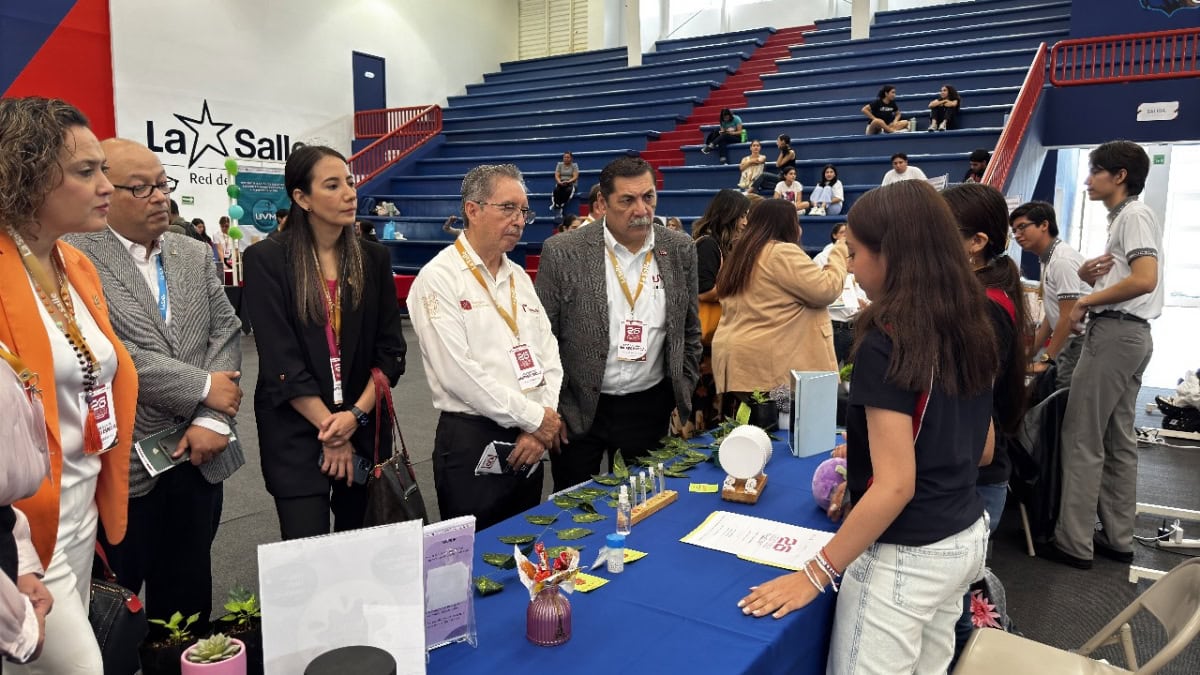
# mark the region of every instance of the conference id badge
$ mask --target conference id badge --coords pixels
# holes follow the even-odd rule
[[[544,370],[537,361],[529,347],[523,343],[510,349],[510,360],[520,388],[523,393],[533,391],[544,384]]]
[[[92,395],[89,402],[86,392],[81,392],[78,397],[81,414],[86,418],[89,409],[95,420],[101,439],[99,454],[108,451],[115,445],[117,438],[117,425],[115,415],[113,390],[111,383],[96,388],[92,391]]]
[[[341,362],[340,357],[331,357],[330,362],[333,386],[333,401],[335,405],[339,406],[343,404],[343,396]]]
[[[617,349],[617,359],[623,361],[646,361],[648,352],[644,339],[644,323],[638,320],[626,319],[621,323],[621,340]]]

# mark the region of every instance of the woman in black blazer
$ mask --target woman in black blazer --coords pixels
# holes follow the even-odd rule
[[[366,503],[365,485],[356,481],[355,465],[370,466],[375,455],[376,398],[370,370],[380,368],[393,387],[404,370],[406,349],[388,252],[381,244],[362,241],[353,233],[357,202],[353,179],[343,156],[326,146],[306,146],[292,153],[285,167],[285,186],[292,201],[287,228],[280,236],[251,246],[244,255],[245,301],[255,332],[260,367],[254,402],[263,472],[267,489],[275,499],[283,540],[329,533],[329,510],[333,510],[335,532],[362,527]],[[391,454],[391,436],[385,415],[380,432],[380,461]]]

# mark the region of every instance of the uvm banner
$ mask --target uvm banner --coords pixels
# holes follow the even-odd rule
[[[242,225],[252,224],[259,232],[268,233],[277,228],[276,210],[290,208],[290,202],[284,186],[284,177],[282,172],[254,172],[242,170],[237,174],[236,183],[240,189],[237,202],[242,208],[245,214],[241,220]]]

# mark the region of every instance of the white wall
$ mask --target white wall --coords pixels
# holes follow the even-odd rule
[[[208,141],[233,155],[238,147],[235,136],[272,139],[284,135],[289,143],[324,143],[349,153],[353,114],[351,51],[360,51],[385,58],[387,69],[387,104],[392,107],[446,103],[446,96],[456,94],[517,55],[517,0],[451,0],[447,2],[418,2],[414,0],[208,0],[204,2],[162,2],[158,0],[119,0],[110,2],[117,134],[164,147],[159,154],[171,175],[181,180],[179,196],[193,196],[196,205],[180,207],[184,216],[215,221],[229,205],[220,181],[225,155],[208,148],[191,167],[193,140]],[[237,159],[243,168],[282,168],[281,153],[263,151],[264,159]],[[206,100],[212,123],[230,126],[195,125],[205,132],[197,137],[176,115],[199,119]],[[162,140],[170,130],[188,146],[184,154],[167,152]],[[148,123],[154,126],[155,138],[148,138]]]

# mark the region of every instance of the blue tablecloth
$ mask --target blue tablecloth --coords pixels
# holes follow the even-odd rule
[[[593,592],[571,594],[574,633],[567,644],[551,648],[538,647],[525,638],[525,612],[530,599],[515,570],[499,570],[481,561],[483,552],[512,553],[512,546],[499,543],[497,536],[541,533],[542,529],[517,516],[476,534],[475,575],[487,574],[506,585],[502,593],[474,599],[479,641],[477,650],[461,642],[431,652],[428,673],[520,672],[534,667],[540,672],[580,674],[640,672],[701,673],[824,673],[836,595],[829,591],[807,607],[780,620],[744,616],[735,604],[754,586],[782,574],[783,570],[744,561],[735,556],[679,542],[713,511],[724,510],[830,531],[836,528],[815,504],[811,492],[811,475],[827,454],[804,459],[794,458],[783,443],[776,443],[773,456],[765,471],[770,479],[757,505],[745,505],[721,500],[719,494],[689,493],[689,483],[721,483],[725,474],[708,462],[691,469],[689,479],[667,478],[668,488],[679,492],[679,500],[634,527],[626,546],[649,553],[644,559],[626,565],[624,573],[611,575],[602,567],[591,573],[611,581]],[[602,498],[594,503],[609,518],[578,526],[564,512],[543,539],[548,547],[564,544],[583,545],[582,561],[589,566],[615,526],[613,511]],[[576,542],[560,542],[553,532],[570,527],[586,527],[594,533]],[[561,510],[548,501],[528,513],[553,514]]]

